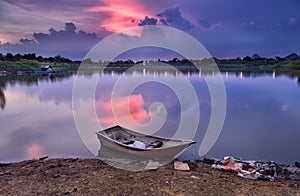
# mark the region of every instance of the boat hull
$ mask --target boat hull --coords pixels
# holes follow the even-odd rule
[[[101,145],[101,148],[112,149],[114,152],[123,156],[126,155],[132,157],[147,159],[168,159],[173,158],[182,152],[186,148],[191,145],[195,143],[194,141],[184,140],[180,140],[146,135],[134,132],[118,126],[109,129],[119,129],[119,130],[133,135],[137,138],[141,138],[145,140],[158,140],[163,142],[163,146],[161,148],[147,149],[138,148],[127,145],[117,141],[108,136],[108,132],[104,131],[96,132]]]

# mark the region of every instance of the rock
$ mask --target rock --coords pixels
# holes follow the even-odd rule
[[[183,161],[174,161],[174,169],[178,171],[190,171],[190,168],[188,164],[186,163],[181,162]]]

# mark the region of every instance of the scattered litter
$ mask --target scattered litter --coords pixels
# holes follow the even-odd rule
[[[195,179],[199,179],[199,177],[192,175],[191,178]]]
[[[204,158],[202,162],[210,164],[212,168],[224,171],[229,171],[237,173],[238,176],[249,179],[273,181],[277,178],[282,178],[296,180],[300,180],[300,173],[299,162],[295,162],[295,166],[293,166],[282,164],[278,164],[272,161],[271,162],[251,161],[244,161],[240,158],[236,158],[228,156],[223,159]]]
[[[174,169],[180,171],[190,171],[190,169],[187,163],[183,163],[182,161],[174,161]]]
[[[39,160],[45,160],[49,158],[48,156],[43,156],[45,157],[40,157]]]
[[[156,169],[162,165],[160,163],[156,161],[150,161],[152,160],[148,161],[148,162],[145,167],[146,170],[152,170]]]

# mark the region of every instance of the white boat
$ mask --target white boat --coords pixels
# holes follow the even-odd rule
[[[189,140],[174,139],[166,138],[138,133],[120,126],[116,126],[97,132],[96,132],[102,148],[111,149],[120,153],[120,155],[128,155],[140,158],[147,159],[168,159],[173,158],[180,153],[186,148],[197,142]]]

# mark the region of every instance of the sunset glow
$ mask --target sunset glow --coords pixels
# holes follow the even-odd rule
[[[109,18],[108,18],[99,22],[99,27],[104,28],[109,31],[117,32],[123,29],[124,29],[136,26],[145,16],[149,16],[149,12],[146,11],[144,6],[136,1],[137,0],[127,0],[129,1],[115,0],[110,1],[108,0],[103,1],[105,2],[106,6],[102,6],[94,7],[88,9],[85,11],[92,12],[105,12],[109,14]]]
[[[42,155],[42,149],[39,145],[35,144],[33,144],[27,148],[26,151],[26,159],[36,159],[42,156],[41,153]]]

